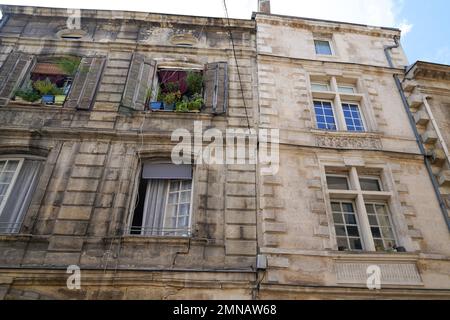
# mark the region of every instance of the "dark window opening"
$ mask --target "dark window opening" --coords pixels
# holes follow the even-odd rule
[[[158,110],[182,112],[198,112],[204,107],[203,86],[203,72],[199,70],[183,70],[161,69],[157,72],[157,82],[149,96],[149,108],[154,111]]]
[[[130,232],[130,234],[135,235],[140,235],[141,233],[141,229],[143,221],[143,215],[145,203],[146,192],[148,181],[144,179],[141,179],[140,182],[138,192],[138,197],[136,200],[136,208],[135,208],[131,227]]]
[[[73,82],[73,78],[80,64],[81,58],[70,56],[62,56],[60,57],[42,58],[37,61],[29,76],[15,94],[15,101],[24,101],[34,103],[41,103],[51,105],[63,105],[68,95]]]

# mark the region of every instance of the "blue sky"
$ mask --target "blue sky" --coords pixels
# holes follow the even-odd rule
[[[397,27],[403,30],[402,43],[411,64],[417,60],[423,60],[450,65],[450,20],[448,16],[450,12],[450,2],[445,0],[307,0],[271,0],[272,8],[272,13],[297,16],[351,22],[390,27]],[[131,0],[127,1],[119,0],[98,1],[92,0],[0,0],[1,4],[31,5],[38,6],[101,9],[113,9],[209,16],[224,17],[223,0]],[[256,10],[258,0],[226,0],[229,11],[230,17],[249,19],[252,12]]]

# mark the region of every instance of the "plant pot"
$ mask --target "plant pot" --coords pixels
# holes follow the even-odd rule
[[[54,101],[55,104],[60,104],[60,105],[64,104],[66,97],[66,95],[56,95]]]
[[[152,110],[161,110],[163,107],[163,103],[161,102],[149,102],[149,108]]]
[[[175,103],[170,104],[164,103],[163,102],[164,106],[164,110],[167,111],[174,111],[175,109]]]
[[[43,95],[42,98],[42,103],[47,104],[54,104],[55,100],[55,96],[51,95]]]

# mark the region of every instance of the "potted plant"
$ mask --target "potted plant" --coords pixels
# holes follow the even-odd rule
[[[147,92],[147,96],[146,100],[148,101],[148,105],[151,111],[152,110],[161,110],[163,107],[162,97],[161,92],[159,92],[157,97],[157,101],[151,101],[152,94],[152,90],[150,89],[149,88]]]
[[[201,73],[197,72],[189,71],[186,80],[187,85],[189,94],[192,96],[201,94],[203,86],[203,77]]]
[[[36,90],[41,94],[42,98],[42,103],[47,104],[54,104],[55,102],[55,96],[58,95],[62,95],[63,93],[61,89],[56,87],[56,85],[51,82],[47,77],[45,80],[39,80],[35,81],[33,85]]]
[[[81,61],[81,59],[77,57],[67,56],[58,59],[57,63],[60,68],[67,74],[71,77],[73,77],[78,69]]]
[[[15,96],[15,100],[18,101],[22,100],[23,101],[30,102],[34,102],[38,101],[41,97],[41,95],[31,88],[27,88],[23,89],[19,89],[16,93]]]
[[[167,111],[171,111],[175,110],[175,105],[181,98],[181,93],[179,90],[175,92],[169,92],[162,95],[163,105],[164,103],[164,110]]]

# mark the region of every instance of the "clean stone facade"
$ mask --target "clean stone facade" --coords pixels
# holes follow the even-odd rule
[[[258,13],[250,20],[219,19],[130,12],[82,10],[82,38],[63,39],[68,12],[62,9],[4,6],[0,38],[0,60],[5,70],[11,52],[21,52],[22,57],[69,54],[87,57],[101,66],[94,81],[93,101],[76,100],[76,107],[25,104],[0,95],[0,156],[4,158],[30,157],[42,162],[39,180],[19,232],[0,236],[0,299],[247,299],[450,298],[450,233],[440,211],[438,202],[394,80],[393,74],[403,75],[407,61],[401,48],[391,50],[396,68],[390,68],[384,54],[385,46],[393,45],[399,30],[302,19]],[[175,143],[170,138],[173,130],[181,128],[194,132],[194,121],[202,121],[203,128],[280,129],[280,169],[277,175],[260,175],[260,165],[193,165],[192,233],[190,237],[143,237],[128,234],[142,164],[146,161],[169,159]],[[200,113],[149,112],[138,107],[124,108],[124,93],[136,54],[156,62],[159,66],[202,69],[208,63],[227,63],[227,114],[215,115],[208,110]],[[398,246],[406,248],[406,253],[375,252],[371,237],[364,233],[366,248],[362,253],[338,251],[330,199],[343,198],[360,204],[370,197],[387,204],[391,213]],[[316,130],[314,99],[332,100],[337,105],[348,100],[360,103],[367,133]],[[384,191],[372,195],[360,189],[347,191],[327,190],[326,170],[348,172],[353,185],[360,175],[379,175]],[[382,271],[382,290],[375,292],[366,289],[366,268],[378,264]],[[66,289],[67,265],[80,265],[82,272],[82,290]],[[317,57],[314,50],[315,38],[331,42],[333,55]],[[326,81],[330,83],[330,92],[312,92],[311,83]],[[339,83],[355,85],[356,93],[352,95],[336,92]],[[236,58],[230,45],[230,31],[234,42]],[[346,123],[342,114],[335,119],[342,125]],[[441,129],[448,136],[448,121]]]

